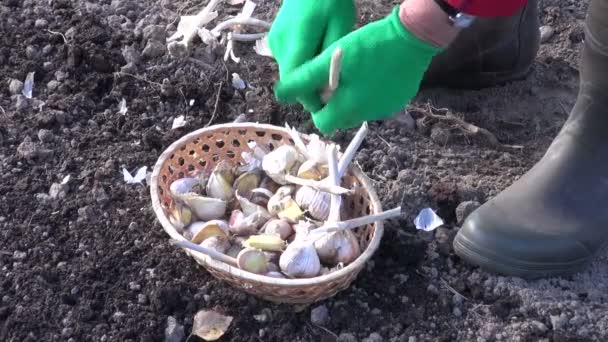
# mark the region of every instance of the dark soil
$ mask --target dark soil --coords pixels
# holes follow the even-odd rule
[[[196,42],[192,56],[201,62],[179,61],[164,53],[154,58],[140,55],[149,41],[173,34],[179,15],[195,13],[203,5],[193,1],[56,1],[8,0],[0,5],[0,270],[0,341],[163,341],[169,315],[190,333],[193,315],[200,309],[213,309],[235,317],[222,341],[432,341],[475,340],[561,341],[606,340],[608,334],[605,257],[581,278],[546,280],[534,283],[491,275],[461,262],[450,247],[457,230],[455,208],[461,201],[485,201],[505,188],[539,159],[565,120],[574,102],[578,85],[577,66],[586,1],[550,0],[541,4],[542,22],[555,28],[555,35],[544,44],[528,78],[500,87],[475,91],[423,90],[411,105],[420,108],[441,108],[493,132],[502,143],[524,145],[524,150],[497,150],[482,138],[465,136],[458,128],[419,119],[415,130],[397,121],[375,123],[356,161],[371,178],[386,209],[402,204],[410,215],[406,219],[388,223],[381,248],[350,288],[325,301],[306,308],[271,304],[242,293],[213,278],[180,250],[170,246],[152,211],[148,186],[125,184],[121,168],[133,171],[145,165],[151,168],[162,151],[183,134],[206,125],[233,121],[242,112],[249,120],[282,125],[287,122],[303,131],[313,131],[308,115],[300,107],[279,105],[271,95],[277,67],[270,59],[253,54],[250,43],[237,45],[241,63],[223,62],[223,48],[213,51]],[[428,205],[436,209],[447,223],[433,233],[417,232],[411,222],[417,212]],[[34,98],[30,101],[8,92],[10,79],[24,80],[30,71],[35,71]],[[360,25],[388,13],[393,1],[361,2]],[[310,310],[320,304],[329,308],[329,322],[322,328],[311,323]],[[272,20],[279,1],[261,1],[256,11],[262,19]],[[49,198],[49,188],[70,174],[69,186],[55,198]],[[230,80],[235,71],[247,82],[246,90],[234,90]],[[188,122],[186,127],[171,131],[172,120],[182,114]],[[340,133],[334,139],[344,146],[353,132]],[[119,102],[124,98],[129,111],[124,115],[119,112]],[[221,15],[238,12],[236,8],[220,10]],[[153,34],[155,24],[160,35]]]

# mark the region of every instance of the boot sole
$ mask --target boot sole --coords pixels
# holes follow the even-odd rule
[[[583,270],[589,263],[592,257],[575,260],[565,263],[544,263],[524,261],[497,255],[490,251],[478,246],[461,234],[458,234],[454,240],[453,245],[455,252],[459,257],[469,263],[480,267],[485,270],[508,276],[513,276],[528,279],[536,279],[548,277],[569,276]]]

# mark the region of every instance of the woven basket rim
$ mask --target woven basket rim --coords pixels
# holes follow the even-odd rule
[[[343,277],[348,273],[355,272],[364,267],[366,262],[370,259],[378,248],[383,234],[383,221],[378,221],[374,223],[375,230],[373,236],[364,252],[354,261],[342,269],[324,275],[311,278],[285,279],[269,277],[248,272],[219,261],[199,252],[182,248],[187,254],[200,259],[207,265],[221,272],[225,272],[243,280],[271,285],[281,286],[286,288],[318,285],[330,283]],[[222,129],[228,129],[249,128],[267,130],[279,130],[288,134],[288,130],[283,127],[273,125],[249,122],[235,123],[218,124],[196,130],[186,134],[166,148],[159,157],[152,171],[150,189],[153,209],[157,218],[165,231],[173,240],[186,240],[171,224],[162,207],[158,191],[160,174],[162,166],[169,157],[180,147],[206,133],[210,133]],[[377,212],[382,211],[382,206],[373,188],[370,179],[353,163],[350,168],[354,176],[358,179],[369,194],[370,201]]]

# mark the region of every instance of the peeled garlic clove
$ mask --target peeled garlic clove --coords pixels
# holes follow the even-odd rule
[[[270,214],[274,216],[284,208],[282,204],[285,198],[289,197],[294,191],[296,187],[290,186],[281,186],[276,192],[273,196],[269,199],[267,207]]]
[[[274,251],[279,252],[284,250],[286,245],[285,240],[281,239],[279,235],[269,234],[260,234],[258,235],[252,235],[245,241],[243,245],[247,247],[259,249],[265,251]]]
[[[347,265],[356,259],[361,253],[359,244],[353,232],[349,230],[346,230],[328,234],[314,242],[314,246],[321,261],[328,264],[335,265],[341,263]]]
[[[283,219],[291,223],[295,223],[305,214],[297,204],[295,200],[288,198],[282,202],[283,209],[277,214],[280,219]]]
[[[262,231],[267,234],[275,234],[280,235],[281,239],[285,240],[292,235],[294,231],[290,224],[287,220],[277,219],[270,220],[263,226]]]
[[[282,184],[287,184],[284,178],[285,174],[290,174],[295,167],[299,162],[300,157],[298,152],[295,147],[288,145],[283,145],[264,156],[262,163],[262,167],[268,176],[277,183]]]
[[[250,248],[246,248],[241,250],[237,256],[237,263],[238,267],[246,271],[257,274],[265,274],[268,270],[268,263],[266,257],[262,251],[256,249]]]
[[[247,172],[239,176],[235,181],[233,187],[235,192],[239,193],[243,197],[249,198],[253,189],[257,188],[260,184],[261,178],[260,172]]]
[[[220,253],[224,254],[228,251],[231,246],[231,245],[227,238],[218,236],[214,236],[204,240],[200,245],[207,248],[212,249]]]
[[[279,264],[281,271],[290,277],[295,278],[308,278],[313,277],[319,274],[321,267],[320,261],[313,245],[304,239],[296,239],[295,241],[288,245],[286,249],[282,254],[279,260]]]
[[[246,217],[241,210],[233,210],[229,222],[229,229],[233,234],[238,235],[248,235],[257,233],[259,227],[267,221],[267,217],[262,214],[260,211]]]
[[[177,202],[175,206],[171,212],[169,219],[172,225],[177,229],[181,231],[185,227],[191,223],[192,219],[192,212],[190,208],[178,202]]]
[[[308,211],[313,218],[324,221],[328,218],[331,200],[331,194],[317,190],[307,186],[303,186],[296,192],[295,199],[296,203],[303,209]]]
[[[188,193],[181,196],[181,198],[191,209],[193,214],[199,219],[205,221],[222,218],[226,212],[227,202],[222,200],[208,197],[201,196],[197,194],[193,193]]]
[[[195,188],[199,185],[199,180],[196,178],[185,177],[176,180],[170,184],[170,191],[173,196],[178,197],[181,195],[192,192],[194,192]]]
[[[194,243],[200,244],[200,243],[209,238],[214,236],[227,237],[228,227],[226,221],[216,220],[205,222],[194,222],[188,226],[189,235],[191,236],[190,240]]]
[[[239,202],[241,209],[245,215],[246,216],[253,215],[251,214],[257,213],[269,219],[271,216],[267,210],[263,207],[253,203],[248,199],[240,195],[238,191],[234,194]]]
[[[298,171],[297,176],[304,179],[320,180],[326,177],[328,173],[328,168],[318,164],[317,160],[306,160],[299,168]]]

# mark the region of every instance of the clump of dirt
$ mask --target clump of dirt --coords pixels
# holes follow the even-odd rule
[[[253,54],[250,44],[238,44],[236,51],[242,63],[223,62],[221,49],[214,51],[195,42],[191,60],[174,60],[163,50],[164,38],[174,32],[179,15],[196,13],[203,5],[193,1],[79,1],[57,0],[47,4],[28,0],[0,4],[0,138],[0,294],[0,341],[163,341],[169,316],[189,333],[196,311],[211,308],[235,317],[223,340],[242,341],[321,340],[325,341],[522,340],[607,340],[606,256],[600,256],[591,268],[571,279],[551,279],[534,282],[491,275],[461,262],[450,248],[457,229],[453,211],[460,201],[486,201],[513,182],[539,159],[567,116],[576,96],[578,59],[586,1],[549,0],[541,3],[542,23],[554,27],[554,35],[542,45],[532,72],[526,79],[495,88],[472,91],[425,89],[412,103],[419,108],[429,104],[493,132],[502,143],[523,145],[525,150],[498,150],[481,140],[470,139],[451,127],[418,121],[416,128],[393,121],[371,123],[371,131],[356,160],[370,177],[386,209],[402,204],[407,217],[387,222],[380,249],[352,287],[323,302],[305,308],[273,304],[251,297],[215,279],[179,250],[170,246],[151,209],[148,186],[126,184],[122,178],[123,167],[131,172],[144,165],[151,168],[162,151],[183,134],[206,125],[231,121],[244,112],[249,120],[282,125],[287,122],[303,131],[314,132],[309,116],[300,107],[277,104],[271,91],[278,71],[272,60]],[[415,231],[412,221],[419,210],[429,206],[439,211],[447,224],[433,232]],[[386,15],[395,1],[360,2],[359,25]],[[33,70],[35,77],[33,100],[8,91],[12,79],[22,80]],[[323,327],[311,323],[311,308],[325,305],[329,314]],[[263,19],[272,20],[279,1],[260,2],[257,11]],[[248,83],[245,90],[234,89],[229,80],[235,71]],[[173,118],[184,114],[187,126],[172,131]],[[355,132],[341,132],[333,139],[344,146]],[[237,6],[220,9],[226,13],[238,13]],[[68,174],[72,177],[66,186],[58,185]],[[128,112],[119,111],[123,98]]]

